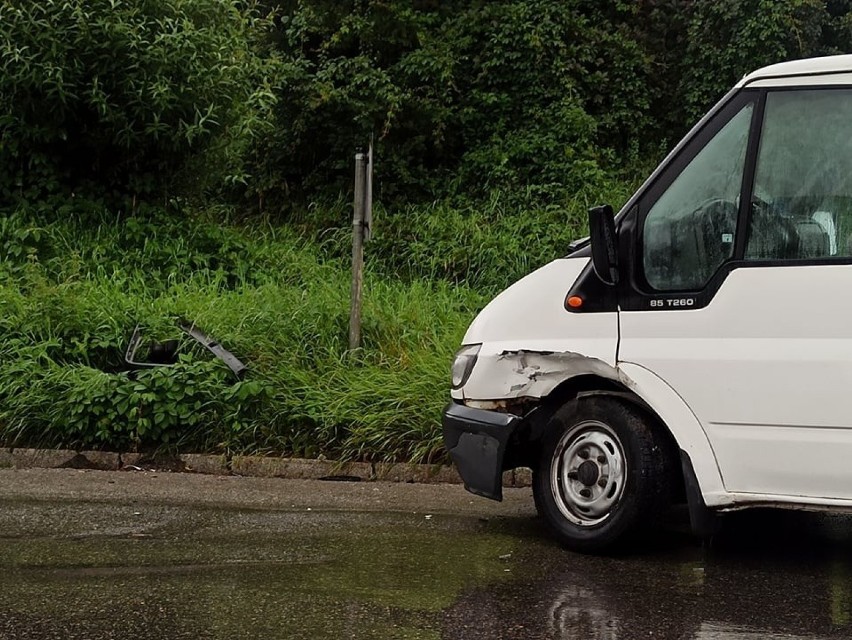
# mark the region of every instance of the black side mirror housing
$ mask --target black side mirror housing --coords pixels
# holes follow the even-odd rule
[[[589,224],[592,260],[594,270],[599,279],[607,285],[616,285],[619,281],[619,276],[617,242],[617,235],[615,227],[613,208],[609,204],[589,209]]]

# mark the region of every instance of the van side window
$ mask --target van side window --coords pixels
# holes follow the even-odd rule
[[[748,137],[753,107],[749,103],[728,121],[682,171],[651,208],[645,219],[643,237],[643,259],[645,279],[656,290],[685,290],[702,288],[722,264],[731,257],[733,252]]]
[[[799,260],[852,256],[852,89],[811,89],[805,90],[768,92],[757,161],[746,252],[746,259]]]

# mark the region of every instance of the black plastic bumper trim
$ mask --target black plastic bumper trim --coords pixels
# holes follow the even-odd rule
[[[467,490],[475,494],[502,502],[502,480],[503,462],[507,444],[511,435],[522,421],[519,417],[509,414],[467,407],[459,404],[452,403],[444,410],[443,423],[444,444],[457,468]]]

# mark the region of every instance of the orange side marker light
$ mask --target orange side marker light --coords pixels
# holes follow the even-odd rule
[[[568,306],[572,308],[580,308],[583,304],[583,299],[578,296],[570,296],[567,300]]]

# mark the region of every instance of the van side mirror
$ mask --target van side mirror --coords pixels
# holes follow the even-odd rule
[[[613,208],[609,204],[589,209],[589,225],[592,259],[594,271],[601,281],[608,285],[616,285],[619,280],[617,238],[615,227]]]

